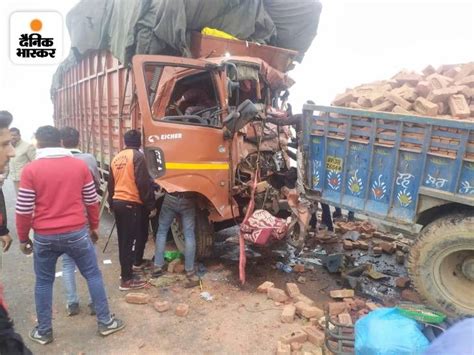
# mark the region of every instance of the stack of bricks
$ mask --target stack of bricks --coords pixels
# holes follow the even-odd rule
[[[420,73],[408,71],[401,71],[389,80],[384,80],[358,86],[336,97],[332,104],[336,106],[347,107],[356,109],[389,112],[407,115],[413,115],[474,121],[474,62],[463,64],[443,65],[436,69],[431,65],[427,67]],[[404,128],[401,147],[420,151],[424,138],[423,133],[416,132],[417,125],[406,123],[404,127],[412,127],[416,129],[407,132]],[[459,139],[433,135],[432,143],[440,143],[453,146],[453,149],[446,148],[430,147],[430,153],[456,158],[456,147],[459,143]],[[393,129],[378,129],[376,142],[383,145],[391,146],[395,145],[396,129],[396,124]],[[461,134],[460,130],[439,126],[439,130],[457,134]],[[351,140],[360,140],[367,141],[368,137],[351,135]],[[474,160],[474,153],[467,153],[465,158]],[[370,128],[354,127],[353,130],[366,131]],[[469,147],[474,147],[474,141],[469,140]],[[338,129],[345,128],[345,124],[338,124]]]
[[[336,97],[332,104],[336,106],[348,107],[358,109],[380,111],[427,116],[437,116],[460,119],[474,119],[474,62],[464,64],[452,65],[444,65],[435,70],[432,66],[426,67],[421,74],[408,71],[401,71],[391,79],[362,85],[353,89],[349,89],[344,93]]]

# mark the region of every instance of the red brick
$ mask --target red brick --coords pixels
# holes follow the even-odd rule
[[[347,92],[337,96],[332,103],[333,105],[340,106],[350,102],[354,100],[354,96],[351,90],[350,92]]]
[[[413,113],[409,111],[400,106],[396,105],[398,106],[395,106],[392,110],[392,112],[400,114],[404,114],[404,115],[408,114],[412,114]]]
[[[189,313],[189,305],[188,305],[184,303],[181,303],[176,306],[175,313],[177,316],[184,317]]]
[[[357,315],[359,318],[364,316],[368,314],[370,312],[366,309],[362,309],[358,311],[357,314]]]
[[[365,307],[365,302],[361,299],[357,299],[359,298],[355,299],[355,303],[357,308],[360,309]]]
[[[427,97],[430,92],[432,89],[431,84],[427,81],[421,81],[417,84],[416,89],[415,89],[418,94],[423,97]]]
[[[329,302],[328,305],[329,314],[332,316],[336,316],[337,315],[344,312],[347,312],[348,310],[347,304],[343,302]]]
[[[427,96],[427,100],[432,101],[430,102],[437,103],[442,102],[448,99],[450,96],[458,93],[460,87],[456,86],[452,87],[449,87],[437,89],[434,90]]]
[[[434,90],[435,89],[440,89],[449,86],[453,81],[454,80],[450,78],[439,74],[433,74],[427,77],[427,78]]]
[[[353,298],[345,298],[344,297],[343,302],[346,303],[348,310],[356,310],[357,308],[357,306]]]
[[[172,273],[176,271],[174,270],[177,265],[182,263],[183,262],[179,259],[175,259],[171,261],[168,265],[168,272]]]
[[[450,110],[452,116],[460,118],[466,118],[470,116],[470,110],[466,100],[464,96],[462,95],[452,95],[448,100],[448,102]]]
[[[272,287],[274,288],[269,288],[267,292],[267,297],[277,302],[284,302],[288,300],[288,296],[286,295],[285,291],[277,288]]]
[[[299,294],[293,299],[297,302],[303,302],[310,306],[314,305],[314,301],[303,294]]]
[[[293,271],[298,272],[296,273],[301,273],[305,272],[305,268],[304,264],[295,264],[293,267]]]
[[[429,76],[430,75],[436,73],[436,72],[435,68],[431,65],[429,65],[424,69],[422,71],[425,76]]]
[[[358,248],[362,250],[368,250],[369,248],[369,246],[367,242],[362,240],[358,240]]]
[[[278,341],[277,344],[277,350],[276,354],[279,355],[291,355],[291,348],[290,344],[283,343],[282,341]]]
[[[315,306],[311,306],[303,302],[297,302],[295,305],[297,314],[309,319],[312,318],[319,318],[323,316],[324,315],[324,311]]]
[[[185,267],[184,264],[180,263],[176,265],[175,265],[174,269],[174,273],[183,273],[185,271]]]
[[[384,241],[381,241],[379,245],[385,253],[392,254],[396,251],[396,245],[393,243],[388,242]]]
[[[128,293],[125,297],[125,299],[127,303],[136,304],[147,304],[150,298],[151,297],[147,294],[143,293],[139,293],[131,292],[133,293]]]
[[[379,255],[383,253],[383,249],[379,246],[374,246],[372,249],[372,250],[375,255]]]
[[[474,74],[474,62],[469,62],[471,63],[468,63],[461,65],[460,69],[456,75],[454,76],[454,80],[458,81],[462,79],[471,74]]]
[[[385,93],[381,91],[375,91],[368,96],[368,98],[370,101],[371,106],[375,106],[380,104],[384,102],[385,98]]]
[[[353,325],[352,319],[349,313],[342,313],[338,315],[338,322],[343,325],[348,326]]]
[[[303,344],[298,342],[293,342],[289,345],[291,345],[291,350],[294,351],[298,351],[302,349]]]
[[[389,112],[392,110],[395,105],[393,102],[388,101],[384,101],[384,102],[378,105],[372,107],[372,108],[369,109],[375,111],[380,111]]]
[[[421,300],[418,294],[414,291],[410,289],[404,289],[401,293],[401,298],[404,300],[409,301],[415,303],[421,303]]]
[[[280,319],[282,323],[292,323],[294,320],[295,315],[296,311],[296,307],[292,304],[289,304],[284,306]]]
[[[474,75],[470,75],[458,81],[456,81],[456,85],[465,85],[472,88],[474,87]]]
[[[361,106],[362,107],[367,108],[372,106],[370,99],[365,96],[362,96],[357,99],[357,104]]]
[[[288,295],[293,298],[300,294],[301,293],[298,287],[295,283],[287,283],[286,286]]]
[[[343,243],[343,248],[346,250],[351,250],[353,249],[353,245],[352,241],[348,240],[344,240]]]
[[[267,293],[268,289],[274,287],[274,283],[269,281],[266,281],[257,287],[257,292],[262,293]]]
[[[432,116],[437,115],[438,110],[438,106],[436,104],[421,97],[418,97],[413,106],[415,111],[423,115]]]
[[[307,333],[301,330],[298,330],[291,333],[285,335],[280,338],[280,341],[285,344],[290,344],[294,342],[298,342],[303,343],[307,340],[308,336]]]
[[[330,291],[330,296],[333,298],[349,298],[354,297],[354,290],[352,289],[340,289],[338,290],[334,290]]]
[[[170,309],[170,305],[168,301],[158,301],[154,302],[154,307],[156,311],[161,313],[164,312],[168,311]]]
[[[415,73],[402,71],[395,75],[394,78],[397,82],[404,84],[406,83],[414,86],[422,79],[421,75]]]
[[[363,107],[357,103],[355,102],[350,102],[348,107],[356,109],[363,109]]]
[[[410,279],[407,277],[399,277],[395,279],[395,283],[398,288],[404,288],[408,286],[410,282]]]
[[[302,328],[303,330],[307,335],[307,337],[308,341],[315,345],[320,346],[320,347],[324,345],[325,336],[324,332],[323,332],[314,326],[306,326]]]
[[[396,105],[400,106],[406,110],[409,110],[412,106],[412,104],[398,95],[392,93],[388,93],[386,96],[386,99],[392,102]]]

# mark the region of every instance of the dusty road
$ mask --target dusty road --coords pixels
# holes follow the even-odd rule
[[[33,258],[24,256],[19,250],[14,225],[14,199],[11,181],[6,181],[4,188],[8,211],[9,225],[14,242],[10,251],[3,255],[2,279],[11,315],[15,319],[16,328],[32,351],[38,354],[125,354],[224,353],[229,354],[240,353],[269,354],[275,352],[277,340],[283,335],[302,327],[304,320],[297,320],[292,324],[281,324],[280,319],[282,306],[255,292],[256,287],[265,280],[270,280],[283,289],[286,282],[296,282],[297,273],[285,274],[271,267],[275,261],[270,258],[258,258],[250,260],[247,268],[248,282],[242,289],[237,282],[237,262],[221,259],[208,260],[203,264],[208,270],[204,276],[204,291],[208,291],[214,298],[210,303],[200,298],[200,289],[186,290],[178,283],[166,288],[157,288],[152,286],[145,291],[155,300],[168,300],[173,306],[182,301],[190,305],[190,312],[186,318],[177,317],[172,310],[164,313],[157,313],[151,304],[143,305],[127,304],[124,299],[126,293],[118,290],[119,278],[118,249],[115,232],[106,252],[102,253],[113,219],[106,214],[101,221],[101,237],[97,246],[97,255],[103,273],[112,312],[125,321],[127,326],[125,330],[103,339],[96,334],[96,318],[87,314],[86,308],[88,297],[86,283],[78,273],[77,280],[82,309],[81,315],[67,317],[64,292],[61,277],[57,277],[54,287],[53,320],[55,341],[51,344],[42,346],[30,341],[27,335],[35,324]],[[300,286],[300,290],[320,305],[329,299],[323,291],[337,287],[336,280],[321,269],[316,272],[306,273],[307,282]],[[149,258],[153,255],[154,245],[149,241],[145,255]],[[220,241],[233,234],[232,230],[220,234]],[[223,270],[211,271],[215,265],[224,264]],[[310,351],[312,344],[306,343],[304,349]],[[104,264],[104,260],[111,260],[112,264]],[[57,272],[61,270],[58,262]]]

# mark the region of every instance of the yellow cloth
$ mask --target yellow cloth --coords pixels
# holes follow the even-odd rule
[[[221,38],[228,39],[238,40],[239,39],[225,32],[220,30],[207,27],[206,27],[202,29],[201,33],[204,35],[212,36]]]

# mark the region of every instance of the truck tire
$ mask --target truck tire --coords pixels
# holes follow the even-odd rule
[[[214,232],[213,227],[208,218],[208,212],[204,210],[196,209],[195,235],[196,237],[196,258],[200,259],[212,256],[214,240]],[[174,241],[179,251],[183,253],[185,244],[184,235],[182,231],[181,224],[175,219],[172,224],[171,229]]]
[[[408,270],[414,286],[421,297],[434,307],[451,316],[474,315],[474,213],[465,213],[463,214],[455,214],[443,217],[427,225],[421,232],[409,255]]]

